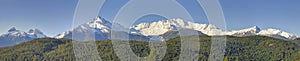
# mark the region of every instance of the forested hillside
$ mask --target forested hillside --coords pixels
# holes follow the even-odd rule
[[[293,41],[288,41],[262,36],[237,37],[233,37],[229,36],[227,38],[226,52],[225,53],[224,61],[236,61],[234,60],[243,61],[282,61],[280,60],[287,61],[293,61],[300,60],[300,49],[298,44],[300,41],[300,39],[292,40]],[[0,61],[56,61],[75,61],[75,57],[72,45],[72,40],[68,39],[60,39],[44,38],[40,38],[42,39],[37,39],[27,42],[21,43],[17,45],[8,47],[0,48]],[[117,56],[114,52],[112,45],[111,40],[104,40],[100,41],[96,41],[97,46],[99,54],[100,55],[102,60],[107,61],[120,61]],[[167,52],[164,58],[163,57],[163,61],[178,61],[179,57],[181,44],[180,41],[180,37],[176,37],[178,38],[174,38],[167,41]],[[200,38],[200,43],[201,49],[200,47],[201,52],[199,52],[199,61],[206,60],[204,61],[208,60],[208,59],[210,52],[211,41],[209,36],[199,36]],[[147,42],[130,41],[131,47],[134,52],[139,56],[142,57],[148,56],[150,52],[149,43]]]

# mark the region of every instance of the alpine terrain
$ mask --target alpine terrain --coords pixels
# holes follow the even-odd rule
[[[198,36],[213,36],[224,35],[240,37],[251,36],[259,35],[261,36],[265,36],[286,40],[293,40],[297,38],[299,38],[298,37],[290,33],[275,29],[270,28],[270,29],[263,30],[256,26],[240,30],[238,30],[226,31],[218,28],[214,25],[210,24],[203,24],[195,23],[178,18],[166,20],[161,20],[154,22],[144,23],[140,23],[136,25],[131,26],[129,32],[119,31],[112,30],[112,26],[113,24],[116,29],[125,29],[123,26],[117,23],[112,23],[100,17],[97,17],[93,19],[93,20],[86,23],[82,24],[75,28],[71,30],[64,32],[61,33],[56,36],[52,37],[53,38],[62,39],[60,38],[65,38],[77,40],[107,40],[111,39],[111,36],[116,36],[122,38],[129,38],[129,40],[146,41],[163,41],[171,39],[184,34],[179,32],[183,30],[186,31],[191,31],[188,33],[192,33],[196,32]],[[9,29],[8,32],[0,36],[1,43],[0,47],[14,45],[19,43],[29,41],[38,38],[43,38],[47,37],[47,36],[43,34],[44,33],[37,29],[31,29],[27,32],[22,31],[18,30],[13,27],[13,28]],[[112,33],[113,32],[118,35],[111,35]],[[119,34],[127,35],[129,36],[123,36]]]
[[[31,29],[27,32],[22,31],[18,30],[14,27],[10,28],[12,29],[9,29],[7,33],[1,35],[0,38],[0,47],[9,46],[11,46],[19,43],[28,41],[38,38],[46,38],[47,36],[43,34],[44,33],[37,29]]]

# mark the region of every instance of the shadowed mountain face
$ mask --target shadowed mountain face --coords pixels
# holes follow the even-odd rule
[[[253,60],[254,61],[269,61],[267,60],[276,61],[295,61],[300,60],[299,55],[300,57],[300,49],[296,42],[300,42],[299,39],[291,41],[286,41],[263,36],[248,36],[246,37],[227,37],[226,47],[225,51],[224,60],[228,60],[232,61],[236,60],[243,61]],[[22,61],[26,60],[31,61],[41,61],[45,60],[50,61],[75,61],[75,57],[73,49],[72,42],[76,42],[69,39],[59,39],[45,38],[40,39],[36,39],[28,42],[24,42],[14,46],[8,47],[0,48],[0,61]],[[181,44],[180,38],[186,38],[193,39],[194,37],[187,36],[183,37],[178,37],[165,41],[167,44],[167,51],[162,61],[175,61],[179,60]],[[113,46],[110,40],[104,40],[100,41],[94,41],[97,46],[100,57],[105,61],[120,61],[120,60],[114,51]],[[199,61],[207,61],[210,54],[211,41],[209,36],[199,36],[200,49],[198,59],[199,57]],[[149,46],[149,42],[145,42],[134,41],[130,41],[130,46],[132,50],[137,56],[144,57],[148,56],[150,52]],[[150,42],[151,43],[160,43],[158,42]],[[193,45],[189,47],[194,48]]]
[[[207,36],[207,35],[199,31],[194,30],[190,29],[183,29],[179,30],[169,31],[161,35],[160,36],[164,38],[166,40],[168,40],[172,38],[179,37],[180,35],[183,36],[198,35],[199,36]]]

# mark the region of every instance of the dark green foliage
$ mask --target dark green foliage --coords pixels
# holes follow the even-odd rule
[[[33,41],[22,43],[15,46],[2,48],[0,50],[0,61],[33,61],[50,60],[47,56],[49,53],[53,53],[56,54],[60,52],[55,52],[55,53],[52,51],[58,50],[60,47],[65,48],[63,45],[67,43],[70,43],[71,40],[67,39],[62,39],[58,40],[58,39],[45,38],[43,39],[36,39]],[[63,55],[71,55],[69,54],[60,54],[55,56],[62,56],[62,58],[67,59],[65,58],[69,56],[64,56]],[[69,50],[62,53],[71,53],[73,52],[69,52]],[[60,59],[62,60],[64,59]]]
[[[261,36],[238,37],[234,37],[228,36],[227,38],[227,42],[225,56],[224,60],[235,61],[237,60],[242,61],[293,61],[300,60],[300,53],[299,44],[300,40],[298,39],[290,41],[288,41]],[[47,38],[44,38],[40,39],[36,39],[32,41],[22,43],[15,46],[0,48],[0,61],[75,61],[75,57],[72,45],[72,40],[68,39],[57,39]],[[102,41],[96,41],[97,46],[99,54],[102,60],[107,61],[120,61],[115,53],[114,54],[113,46],[110,40],[104,40]],[[163,61],[178,61],[180,53],[181,44],[180,37],[176,37],[178,38],[174,38],[167,41],[167,52],[164,58],[163,57]],[[149,42],[130,41],[130,45],[132,49],[133,52],[138,56],[143,57],[147,57],[150,53]],[[210,42],[211,37],[205,36],[200,36],[200,44],[199,61],[207,61],[210,53],[211,40]],[[181,37],[184,38],[193,38],[191,37]],[[155,42],[150,42],[153,43]]]

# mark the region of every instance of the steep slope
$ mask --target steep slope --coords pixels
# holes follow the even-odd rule
[[[2,34],[0,37],[0,47],[11,46],[19,43],[28,41],[32,40],[36,38],[43,38],[48,37],[42,33],[44,32],[41,32],[41,31],[37,29],[33,30],[31,29],[27,32],[22,31],[18,30],[14,27],[10,29],[9,28],[8,33]]]

